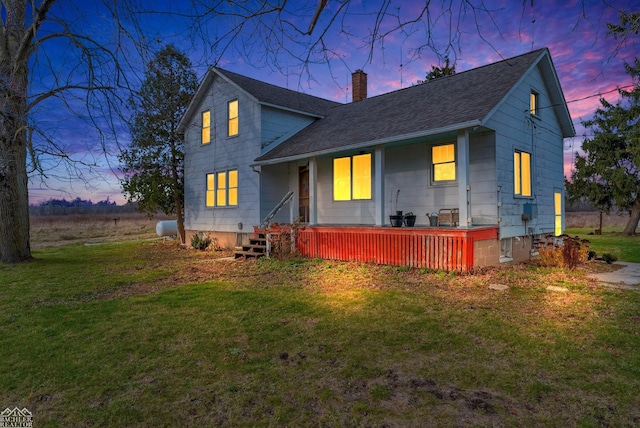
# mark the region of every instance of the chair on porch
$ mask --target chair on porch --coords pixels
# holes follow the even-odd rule
[[[438,217],[438,226],[445,224],[454,227],[458,225],[459,221],[459,208],[443,208],[439,210]]]

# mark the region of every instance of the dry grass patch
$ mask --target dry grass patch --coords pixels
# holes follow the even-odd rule
[[[125,214],[81,214],[46,216],[30,216],[30,232],[32,249],[38,249],[53,246],[66,245],[76,243],[87,243],[110,242],[125,240],[149,238],[157,237],[155,230],[157,221],[168,219],[163,215],[151,218],[141,213]]]

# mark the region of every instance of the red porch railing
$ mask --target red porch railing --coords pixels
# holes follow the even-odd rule
[[[498,239],[498,227],[481,227],[465,229],[436,227],[428,228],[403,228],[360,226],[307,226],[300,234],[296,247],[305,256],[333,260],[356,261],[392,265],[466,272],[472,269],[474,264],[474,242],[479,240]]]

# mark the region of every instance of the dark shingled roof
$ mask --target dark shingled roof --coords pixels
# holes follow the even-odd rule
[[[215,69],[221,74],[226,77],[247,92],[253,96],[260,102],[308,113],[318,116],[325,116],[329,109],[343,104],[337,102],[298,92],[277,86],[221,69],[216,67]]]
[[[316,121],[257,159],[259,162],[329,151],[358,144],[391,139],[409,134],[441,129],[484,119],[500,102],[538,58],[545,49],[541,49],[526,54],[389,93],[332,108],[324,118]]]

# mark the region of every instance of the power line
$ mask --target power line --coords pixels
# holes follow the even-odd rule
[[[618,87],[616,88],[608,91],[590,95],[585,97],[565,102],[567,103],[567,104],[575,102],[581,101],[592,98],[597,96],[600,97],[603,95],[629,88],[634,87],[634,85],[626,85],[628,86]]]
[[[622,87],[617,87],[614,89],[605,92],[601,92],[590,95],[572,100],[567,101],[566,100],[564,104],[568,104],[586,100],[592,98],[597,97],[601,97],[607,94],[634,87],[634,85],[627,85]],[[538,111],[546,108],[551,108],[563,105],[561,102],[556,104],[551,104],[547,106],[538,107]]]

